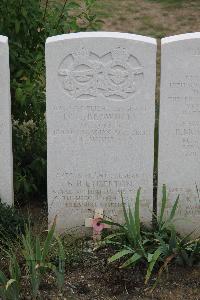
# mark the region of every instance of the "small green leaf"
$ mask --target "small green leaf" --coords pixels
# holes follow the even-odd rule
[[[36,262],[41,262],[42,258],[41,250],[39,237],[36,237],[35,245],[35,249],[36,253],[35,254]]]
[[[170,214],[169,221],[172,221],[175,215],[178,205],[179,199],[179,194],[173,206]]]
[[[132,250],[124,249],[123,250],[118,252],[114,255],[108,259],[109,264],[110,263],[115,261],[123,257],[124,256],[129,254],[132,253]]]
[[[5,285],[7,281],[7,279],[4,273],[0,270],[0,284],[1,284]]]
[[[101,223],[113,226],[116,226],[121,228],[124,229],[124,226],[116,222],[111,221],[107,220],[102,220]]]
[[[137,192],[136,200],[135,205],[135,224],[137,236],[140,237],[140,213],[139,209],[140,207],[140,194],[141,188],[139,188]]]
[[[6,290],[8,290],[10,286],[14,283],[16,283],[16,280],[15,279],[11,279],[7,282],[6,286]]]
[[[151,275],[152,271],[154,267],[154,266],[159,258],[162,252],[160,248],[158,248],[153,254],[151,257],[150,262],[149,260],[149,265],[147,271],[145,279],[145,284],[147,283]],[[149,257],[150,259],[150,256]]]
[[[132,257],[127,260],[120,268],[126,268],[130,266],[131,265],[135,265],[142,257],[140,254],[136,253],[132,256]]]
[[[166,185],[163,185],[162,192],[162,198],[161,209],[158,222],[159,224],[160,227],[162,225],[164,213],[166,205],[167,199]]]
[[[134,243],[135,244],[136,244],[137,234],[136,229],[135,222],[132,211],[131,210],[130,205],[129,208],[129,219],[130,225],[128,226],[127,227],[129,234],[129,235],[132,239]]]
[[[118,233],[111,234],[105,237],[104,241],[105,239],[105,241],[113,239],[119,236],[123,236],[125,234],[122,232],[116,232]]]
[[[23,7],[22,6],[21,11],[22,15],[25,17],[27,17],[27,10]]]
[[[75,2],[69,2],[66,7],[66,8],[71,9],[75,9],[80,8],[80,4],[79,4]]]
[[[129,224],[129,220],[125,205],[122,191],[121,193],[122,205],[123,209],[123,213],[125,220],[125,221],[127,225],[128,228]]]
[[[169,249],[171,253],[172,251],[173,253],[174,249],[176,249],[177,245],[176,236],[176,232],[174,228],[172,228],[171,233],[170,239],[169,242]]]
[[[49,231],[48,232],[44,245],[44,247],[42,255],[42,261],[44,261],[45,260],[48,253],[49,252],[51,243],[55,232],[56,222],[56,218],[55,218],[51,227]]]

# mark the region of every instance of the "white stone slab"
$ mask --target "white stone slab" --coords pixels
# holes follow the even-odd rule
[[[13,168],[12,145],[12,138],[11,115],[10,87],[9,55],[8,41],[7,37],[0,36],[0,197],[2,201],[10,205],[13,204]]]
[[[47,87],[47,120],[48,142],[48,189],[49,223],[58,214],[58,230],[62,231],[66,228],[84,225],[86,218],[93,217],[95,208],[103,208],[105,216],[120,220],[122,215],[120,192],[122,189],[126,201],[134,203],[137,188],[142,187],[141,206],[143,220],[148,222],[151,217],[153,186],[154,120],[155,100],[156,54],[156,40],[151,38],[129,34],[121,33],[95,32],[97,33],[77,33],[48,38],[46,46]]]
[[[200,190],[200,33],[195,33],[165,38],[162,41],[161,78],[160,124],[159,139],[159,188],[164,182],[169,190],[169,198],[170,200],[169,209],[171,208],[178,194],[180,194],[180,199],[179,210],[177,216],[177,225],[180,232],[184,234],[188,233],[197,228],[200,233],[200,198],[198,197],[197,188]]]

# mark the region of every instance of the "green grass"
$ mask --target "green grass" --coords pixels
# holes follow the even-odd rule
[[[181,7],[183,3],[189,0],[145,0],[148,1],[158,3],[160,3],[169,7],[170,6],[174,7],[172,8],[177,7]]]
[[[141,24],[139,28],[139,30],[140,34],[145,35],[151,36],[155,38],[163,38],[166,34],[167,29],[161,24],[160,23],[156,23],[151,17],[147,16],[141,16],[140,18]]]

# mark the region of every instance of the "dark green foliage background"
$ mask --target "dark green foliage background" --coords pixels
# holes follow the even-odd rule
[[[56,1],[24,0],[0,0],[0,34],[8,36],[10,49],[11,88],[12,104],[13,128],[14,172],[15,194],[17,201],[23,202],[33,198],[39,200],[46,199],[46,133],[45,110],[45,65],[44,61],[45,41],[47,37],[60,34],[79,31],[94,30],[98,28],[100,22],[92,12],[93,6],[96,0],[83,0],[78,2],[70,1],[64,1],[60,3]]]
[[[24,217],[14,208],[1,202],[1,199],[0,201],[0,246],[1,248],[1,244],[8,243],[10,239],[11,240],[16,239],[17,237],[20,233],[24,233],[25,229],[25,223],[26,221]]]

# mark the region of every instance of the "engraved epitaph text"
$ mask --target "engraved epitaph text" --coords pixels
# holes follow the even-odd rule
[[[155,71],[155,63],[156,45],[153,39],[137,37],[133,35],[106,33],[83,33],[66,35],[62,38],[50,38],[47,42],[46,52],[47,70],[47,116],[48,138],[48,188],[49,222],[58,214],[58,230],[83,225],[86,218],[92,217],[96,208],[103,208],[106,216],[117,220],[122,218],[122,211],[120,193],[123,192],[126,201],[132,204],[138,187],[142,186],[141,208],[143,220],[148,222],[150,218],[150,212],[152,201],[153,151],[154,115]]]

